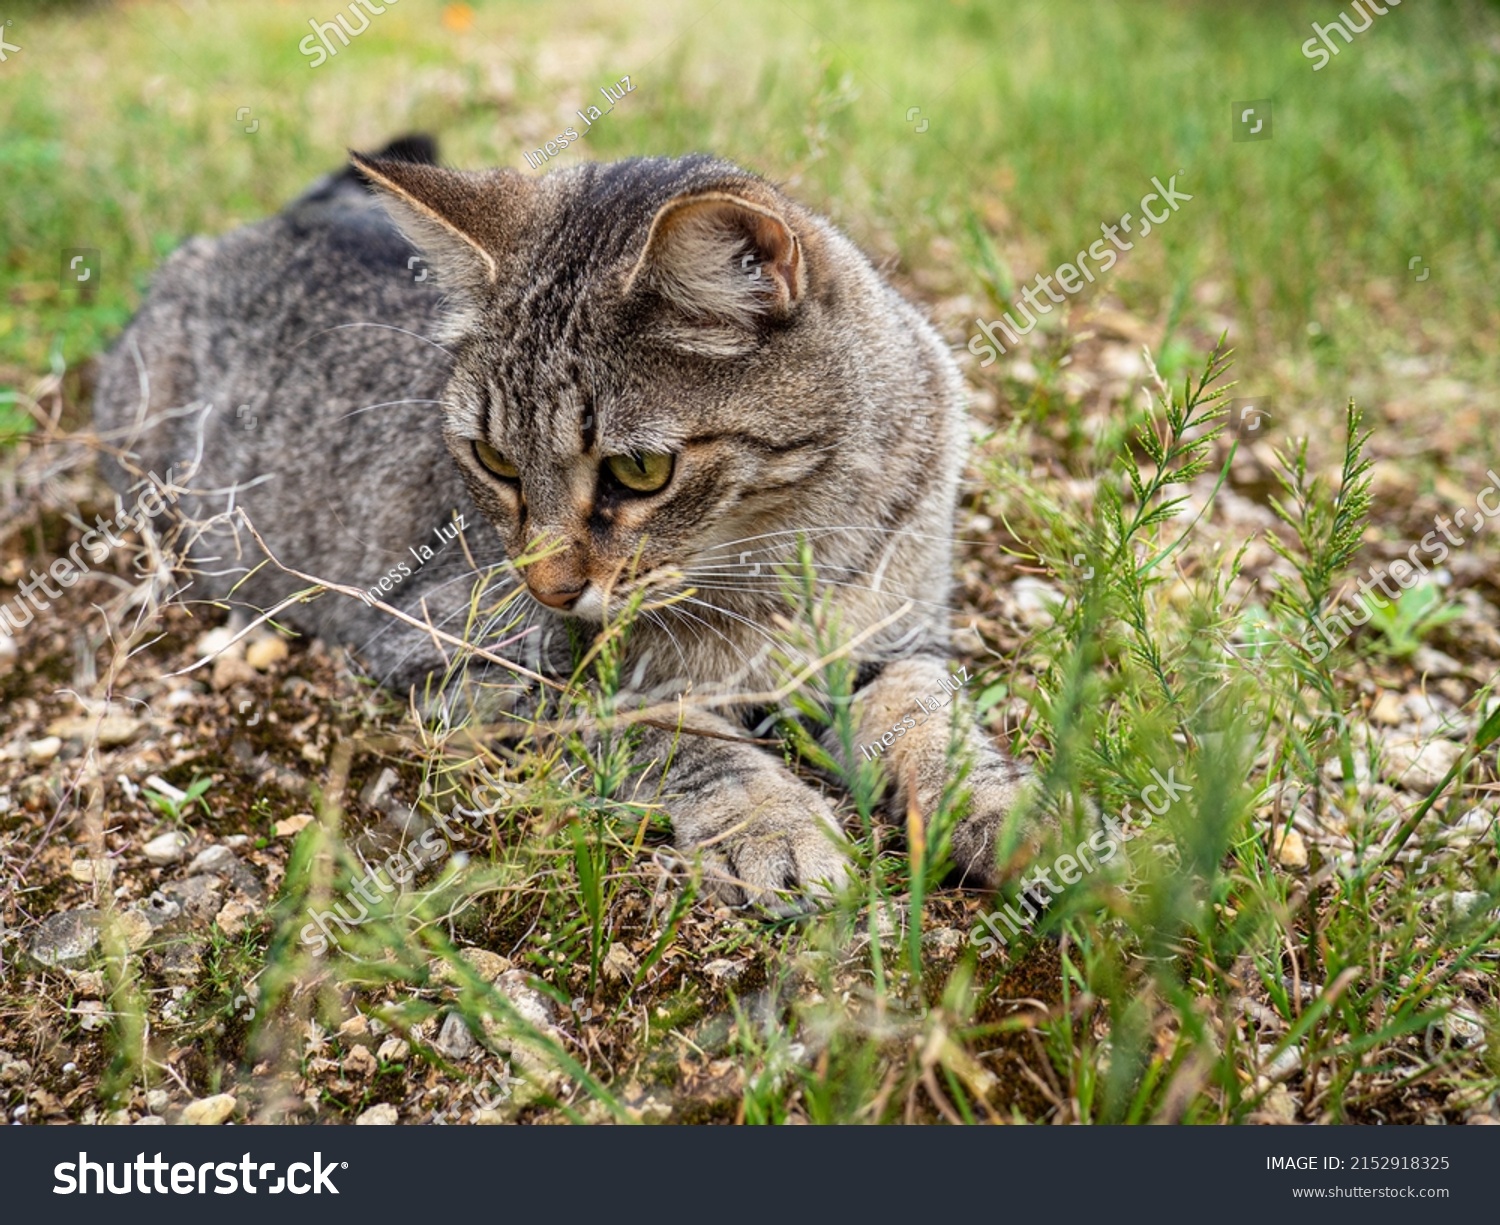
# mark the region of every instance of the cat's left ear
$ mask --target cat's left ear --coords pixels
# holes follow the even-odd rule
[[[389,213],[414,244],[433,261],[442,283],[477,296],[498,280],[499,268],[519,228],[527,186],[519,172],[504,170],[465,172],[417,162],[350,154],[353,166],[379,190]]]
[[[751,328],[764,319],[784,320],[792,315],[806,293],[806,273],[801,241],[778,210],[730,192],[709,191],[682,194],[661,207],[654,217],[642,255],[628,277],[627,292],[648,286],[690,318]]]

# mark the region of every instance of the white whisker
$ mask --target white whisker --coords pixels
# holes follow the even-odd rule
[[[395,325],[371,321],[359,321],[333,326],[310,334],[292,346],[289,352],[318,337],[332,332],[359,327],[370,327],[393,331],[410,336],[432,346],[451,358],[453,354],[438,342],[411,330]]]
[[[418,404],[441,405],[444,401],[428,398],[416,398],[384,402],[363,407],[342,415],[338,420],[345,420],[349,418],[379,408],[407,404]]]
[[[818,585],[863,591],[898,603],[907,602],[947,614],[951,613],[951,607],[947,604],[925,600],[909,595],[864,585],[823,578],[819,576],[815,581]],[[686,585],[692,589],[743,593],[751,595],[773,596],[780,593],[780,587],[755,587],[744,585],[717,583],[699,583],[689,579]],[[721,578],[734,576],[717,576]]]

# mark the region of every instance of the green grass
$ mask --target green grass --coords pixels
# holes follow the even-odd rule
[[[1068,884],[1035,930],[996,957],[976,954],[972,937],[957,958],[935,958],[928,944],[953,917],[931,905],[944,874],[944,824],[963,809],[962,768],[926,838],[902,842],[870,822],[878,779],[862,764],[846,772],[803,733],[791,737],[797,765],[832,777],[850,797],[858,884],[824,913],[800,923],[716,918],[686,932],[701,885],[691,872],[674,886],[669,907],[646,909],[652,874],[643,847],[655,808],[632,794],[628,734],[591,753],[541,723],[505,743],[517,786],[495,821],[490,852],[398,900],[332,951],[321,976],[281,946],[270,957],[277,979],[373,987],[379,1017],[404,1033],[437,1015],[418,998],[434,954],[472,977],[437,930],[443,920],[464,939],[501,948],[518,932],[525,962],[559,1000],[586,999],[608,1017],[622,1065],[596,1080],[532,1034],[533,1051],[580,1080],[568,1118],[629,1115],[617,1094],[644,1079],[679,1094],[681,1048],[739,1073],[738,1119],[752,1123],[1051,1118],[1070,1122],[1248,1122],[1271,1110],[1278,1088],[1260,1072],[1286,1052],[1297,1058],[1302,1117],[1322,1122],[1379,1120],[1425,1086],[1443,1102],[1476,1101],[1500,1087],[1492,1053],[1449,1045],[1444,1031],[1455,1008],[1477,1009],[1492,1038],[1500,1021],[1492,991],[1476,1002],[1473,985],[1500,953],[1500,886],[1494,830],[1471,845],[1448,846],[1443,834],[1495,772],[1483,756],[1500,734],[1500,711],[1483,719],[1461,760],[1400,825],[1355,786],[1356,730],[1337,713],[1358,708],[1350,646],[1313,663],[1297,642],[1326,607],[1357,549],[1371,504],[1358,412],[1350,408],[1336,482],[1315,479],[1295,448],[1286,453],[1283,555],[1292,569],[1248,658],[1237,652],[1244,626],[1228,595],[1241,559],[1224,559],[1190,577],[1161,563],[1182,539],[1178,487],[1210,471],[1225,406],[1227,356],[1218,352],[1178,390],[1159,383],[1156,403],[1088,457],[1101,474],[1093,508],[1065,511],[999,447],[982,465],[990,506],[1039,547],[1036,563],[1086,554],[1090,573],[1074,572],[1056,616],[1028,645],[1015,674],[1033,713],[1026,739],[1042,780],[1036,804],[1053,815],[1060,837],[1039,863],[1089,837],[1094,809],[1140,827],[1129,852]],[[1252,822],[1285,787],[1318,797],[1319,820],[1348,828],[1353,854],[1291,876],[1273,862],[1278,825]],[[840,632],[808,576],[788,575],[789,640],[816,656],[836,651]],[[836,660],[792,703],[802,718],[830,724],[847,739],[848,665]],[[437,737],[421,752],[435,809],[474,785],[456,740]],[[617,637],[580,670],[578,702],[595,716],[615,711]],[[749,954],[766,979],[731,988],[723,1001],[682,966]],[[628,981],[604,982],[599,969],[613,942],[654,946]],[[280,931],[285,941],[313,896],[303,871],[289,872]],[[1017,1044],[1046,1072],[1037,1104],[1011,1064],[986,1062]],[[458,1001],[477,1033],[497,1001],[476,978]],[[1163,773],[1185,792],[1151,820],[1136,811]],[[323,854],[301,853],[306,872],[339,860],[337,832]],[[1277,1019],[1247,1024],[1247,998]],[[1324,777],[1324,761],[1344,762],[1343,783]],[[1495,697],[1487,685],[1471,701],[1483,713]],[[309,846],[331,835],[316,825],[305,836]],[[657,1018],[639,1029],[631,1010]]]
[[[270,212],[355,148],[418,126],[439,132],[455,165],[522,164],[521,153],[548,138],[601,85],[629,72],[637,89],[576,148],[584,159],[712,149],[782,181],[845,225],[868,247],[979,303],[1065,261],[1148,192],[1151,177],[1174,175],[1194,199],[1114,270],[1103,288],[1140,316],[1215,333],[1226,319],[1247,356],[1309,351],[1335,376],[1379,354],[1433,351],[1489,364],[1496,354],[1499,81],[1483,48],[1500,36],[1500,14],[1492,4],[1436,4],[1395,9],[1320,72],[1298,49],[1328,5],[1175,5],[1136,10],[1072,0],[1003,4],[781,4],[570,4],[565,34],[542,5],[478,4],[466,32],[445,27],[441,6],[411,3],[392,10],[316,70],[295,46],[307,29],[305,5],[233,4],[23,7],[8,29],[23,48],[0,70],[0,153],[8,242],[0,275],[0,359],[12,384],[44,369],[54,349],[74,366],[121,328],[159,258],[192,233],[217,233]],[[62,251],[70,247],[99,249],[104,266],[91,301],[58,286]],[[1231,103],[1272,97],[1274,139],[1232,143]],[[1433,272],[1420,284],[1406,264],[1418,255]]]

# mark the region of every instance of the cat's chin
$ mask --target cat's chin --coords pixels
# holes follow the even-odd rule
[[[602,625],[605,618],[605,606],[603,597],[596,584],[590,583],[575,603],[561,614],[572,618],[583,621],[595,626]]]
[[[593,627],[602,627],[611,617],[619,618],[629,602],[631,592],[613,589],[607,598],[601,587],[591,582],[580,597],[569,607],[562,609],[549,609],[556,615],[586,623]],[[649,608],[649,597],[652,593],[647,591]]]

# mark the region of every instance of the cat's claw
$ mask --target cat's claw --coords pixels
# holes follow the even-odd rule
[[[749,819],[745,828],[699,848],[706,891],[716,900],[729,906],[755,906],[781,918],[806,912],[829,900],[849,884],[848,860],[839,848],[840,834],[832,815],[819,799],[820,812],[756,816]]]

